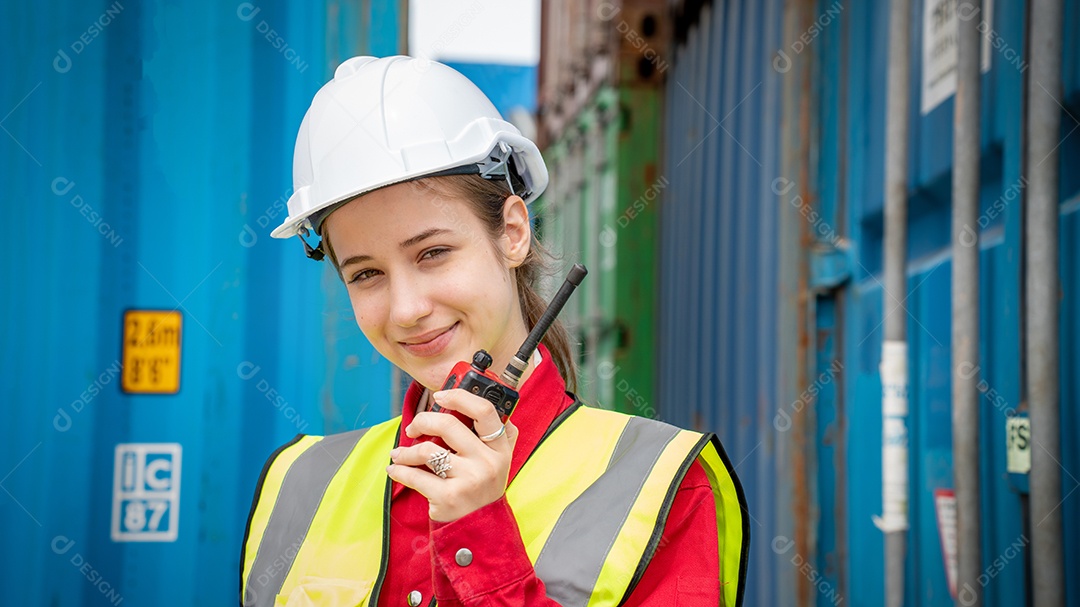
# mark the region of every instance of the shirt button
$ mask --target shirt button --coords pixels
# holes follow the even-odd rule
[[[421,604],[423,597],[421,593],[417,590],[413,590],[408,594],[407,599],[407,604],[411,607],[417,607]]]
[[[458,565],[463,567],[470,565],[473,560],[473,554],[468,548],[462,548],[457,551],[455,556],[455,560]]]

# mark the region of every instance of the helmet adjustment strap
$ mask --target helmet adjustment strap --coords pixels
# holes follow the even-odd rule
[[[532,190],[532,184],[528,174],[517,171],[516,167],[523,162],[511,146],[504,142],[498,142],[485,159],[475,164],[456,167],[425,176],[429,177],[468,174],[478,174],[486,180],[504,179],[512,195],[529,196]],[[327,213],[344,203],[337,203],[315,213],[298,228],[298,237],[303,244],[306,256],[314,261],[321,261],[325,258],[326,252],[323,247],[323,239],[313,246],[307,241],[312,232],[320,233],[318,228]],[[519,195],[513,183],[513,177],[517,177],[521,183],[523,191]]]
[[[516,159],[518,155],[509,144],[499,141],[484,160],[475,164],[481,177],[488,180],[493,180],[499,178],[504,178],[512,195],[528,197],[531,192],[531,185],[528,178],[516,169],[516,164],[522,161]],[[524,184],[523,190],[519,195],[512,181],[512,175],[518,177]]]
[[[492,149],[487,158],[477,163],[480,176],[485,179],[492,180],[499,177],[505,178],[511,191],[514,192],[513,186],[510,182],[509,169],[508,165],[512,150],[505,142],[500,142]]]
[[[458,175],[472,175],[477,174],[486,180],[505,180],[512,195],[518,195],[524,198],[528,198],[533,190],[531,175],[526,171],[518,171],[518,167],[524,166],[523,155],[513,150],[511,146],[504,142],[498,142],[492,149],[485,158],[478,162],[457,166],[412,178],[417,179]],[[518,182],[518,187],[514,183],[515,178]]]

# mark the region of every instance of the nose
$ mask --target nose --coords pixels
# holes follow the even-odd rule
[[[414,326],[431,313],[433,306],[423,282],[409,275],[399,274],[390,279],[390,319],[395,325],[405,328]]]

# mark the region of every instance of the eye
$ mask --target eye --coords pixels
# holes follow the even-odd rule
[[[349,284],[356,284],[364,282],[373,278],[380,274],[379,270],[369,269],[364,269],[354,274],[348,281]]]
[[[436,259],[443,256],[451,250],[445,247],[434,247],[423,252],[420,257],[420,260],[431,259]]]

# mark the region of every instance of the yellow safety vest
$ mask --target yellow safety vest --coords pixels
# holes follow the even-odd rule
[[[702,463],[712,486],[716,507],[723,605],[742,605],[749,541],[748,515],[742,488],[716,436],[684,430],[657,421],[574,404],[556,419],[506,491],[530,559],[550,598],[567,607],[617,606],[632,592],[657,548],[672,501],[684,475],[695,458]],[[241,561],[241,601],[245,606],[375,606],[387,565],[391,481],[385,472],[389,451],[398,443],[400,417],[370,428],[323,437],[300,435],[273,454],[263,469],[247,525]]]

